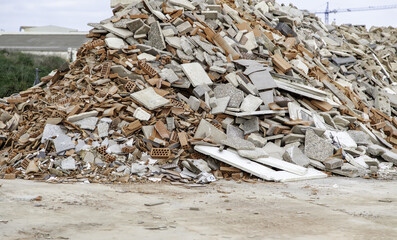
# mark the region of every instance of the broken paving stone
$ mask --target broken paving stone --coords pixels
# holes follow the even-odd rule
[[[142,104],[147,108],[150,110],[154,110],[163,106],[169,103],[169,100],[166,99],[157,94],[154,90],[154,89],[150,87],[135,93],[131,94],[131,97]]]
[[[240,156],[243,157],[254,160],[257,159],[261,158],[265,158],[269,157],[269,154],[262,148],[256,148],[253,150],[239,150],[237,151]]]
[[[306,131],[305,140],[305,155],[310,158],[322,162],[325,160],[329,157],[333,155],[334,148],[333,147],[331,143],[315,134],[316,133],[312,130],[310,129]]]

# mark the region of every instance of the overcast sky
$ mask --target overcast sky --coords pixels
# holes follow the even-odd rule
[[[0,31],[14,32],[19,31],[19,26],[32,26],[55,25],[78,29],[85,32],[91,28],[85,24],[89,22],[98,22],[103,19],[110,17],[112,15],[110,7],[110,0],[8,0],[0,0]],[[392,26],[397,27],[397,8],[387,10],[331,14],[330,19],[331,23],[335,19],[337,24],[348,23],[381,26]],[[397,0],[348,0],[329,0],[330,4],[330,9],[351,8],[387,5],[397,5]],[[304,9],[321,11],[325,10],[327,0],[275,0],[279,3],[283,3],[287,4],[292,3],[300,9]]]

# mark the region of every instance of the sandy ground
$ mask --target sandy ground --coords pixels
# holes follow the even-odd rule
[[[397,239],[397,181],[388,181],[341,178],[334,177],[326,179],[291,183],[241,183],[222,181],[203,187],[176,186],[168,184],[139,184],[117,185],[79,184],[54,184],[17,180],[0,180],[0,239],[74,239],[78,240],[93,239],[262,239]]]

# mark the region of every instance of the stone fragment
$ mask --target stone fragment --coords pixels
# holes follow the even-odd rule
[[[233,148],[237,150],[255,150],[255,145],[252,143],[246,140],[240,138],[232,137],[227,137],[227,139],[221,141],[221,143],[225,145]]]
[[[106,38],[105,41],[106,45],[111,49],[119,50],[120,49],[126,48],[128,46],[124,41],[123,39],[113,37],[111,38]]]
[[[246,135],[251,133],[258,132],[259,130],[259,118],[257,117],[252,117],[251,119],[244,122],[241,126],[241,127],[244,131],[245,136]]]
[[[323,162],[326,169],[330,170],[332,169],[336,169],[342,167],[343,163],[344,163],[342,159],[336,158],[330,158],[328,159]]]
[[[258,134],[257,133],[253,133],[248,136],[247,140],[251,142],[257,147],[262,148],[266,145],[267,141],[266,139],[262,137]]]
[[[307,167],[310,163],[310,159],[301,151],[301,149],[296,146],[291,146],[285,150],[285,152],[283,155],[284,160],[288,161],[289,162],[294,163],[298,165],[303,167]]]
[[[30,161],[27,167],[26,168],[25,173],[27,174],[31,173],[35,173],[39,172],[39,169],[35,161]]]
[[[137,108],[134,112],[133,117],[134,117],[141,121],[149,121],[151,116],[151,114],[150,114],[142,109],[143,108]]]
[[[207,121],[203,119],[200,122],[199,126],[197,128],[194,138],[205,138],[207,137],[213,139],[214,142],[219,144],[221,141],[226,139],[227,137],[227,135],[223,132],[211,124]]]
[[[261,104],[263,103],[262,99],[254,96],[250,94],[251,95],[246,96],[242,103],[240,107],[241,111],[246,112],[252,112],[258,109]]]
[[[229,139],[230,138],[237,138],[244,139],[244,133],[241,129],[236,126],[232,125],[229,124],[226,129],[227,129],[226,133]]]
[[[215,104],[216,106],[212,108],[211,114],[217,114],[224,113],[229,103],[230,99],[230,97],[225,97],[221,98],[217,98],[215,101]]]
[[[131,37],[135,34],[134,33],[130,31],[125,29],[119,28],[114,27],[112,23],[105,23],[107,24],[102,24],[102,27],[111,33],[124,39],[129,38],[127,37]]]
[[[328,158],[329,157],[333,155],[333,153],[334,149],[331,143],[315,134],[316,133],[312,130],[310,129],[306,131],[305,140],[305,152],[306,156],[312,159],[317,160],[322,162]]]
[[[239,150],[237,151],[240,156],[243,157],[254,160],[257,159],[261,158],[265,158],[269,157],[269,154],[262,148],[256,148],[253,150]]]
[[[198,98],[199,98],[203,97],[205,93],[211,91],[211,89],[208,85],[204,84],[203,85],[199,85],[193,89],[193,94]]]
[[[283,159],[283,156],[285,152],[285,149],[278,146],[272,142],[268,142],[263,149],[270,155],[268,156],[278,159]]]
[[[333,133],[334,139],[342,148],[348,148],[353,149],[357,148],[357,144],[356,143],[348,133],[349,132],[336,132],[338,133]]]
[[[87,117],[89,118],[84,118],[84,119],[73,122],[75,124],[81,128],[82,129],[84,129],[94,131],[97,125],[98,119],[97,117]]]
[[[135,93],[131,94],[131,97],[140,103],[144,105],[147,109],[152,110],[154,110],[163,106],[169,103],[169,100],[166,99],[156,93],[153,88],[150,87]]]
[[[61,161],[61,168],[64,170],[76,170],[76,163],[74,158],[73,157],[69,157]]]
[[[98,112],[96,111],[90,111],[92,112],[87,112],[71,116],[67,118],[67,121],[72,122],[72,123],[77,121],[82,120],[86,118],[92,117],[96,117],[98,114]]]
[[[190,96],[187,102],[190,107],[193,111],[197,111],[199,108],[201,103],[200,100],[193,96]]]

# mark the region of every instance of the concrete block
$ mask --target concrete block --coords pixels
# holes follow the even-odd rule
[[[222,74],[226,73],[226,69],[221,67],[215,66],[211,66],[210,69],[210,71],[212,71]]]
[[[190,1],[186,0],[170,0],[169,2],[174,5],[177,6],[182,7],[191,11],[195,10],[196,8]]]
[[[126,24],[127,28],[132,32],[135,33],[135,31],[136,31],[144,25],[144,22],[140,19],[135,19],[131,21]]]
[[[184,34],[189,32],[193,30],[193,28],[191,24],[187,21],[186,21],[181,24],[175,27],[177,28],[177,29],[180,34]]]
[[[221,126],[225,129],[227,129],[227,126],[232,124],[234,123],[234,119],[233,118],[229,118],[229,117],[225,119],[224,119],[221,124],[223,125]]]
[[[324,163],[325,168],[329,170],[334,169],[341,168],[344,162],[342,159],[336,158],[332,158],[325,160]]]

